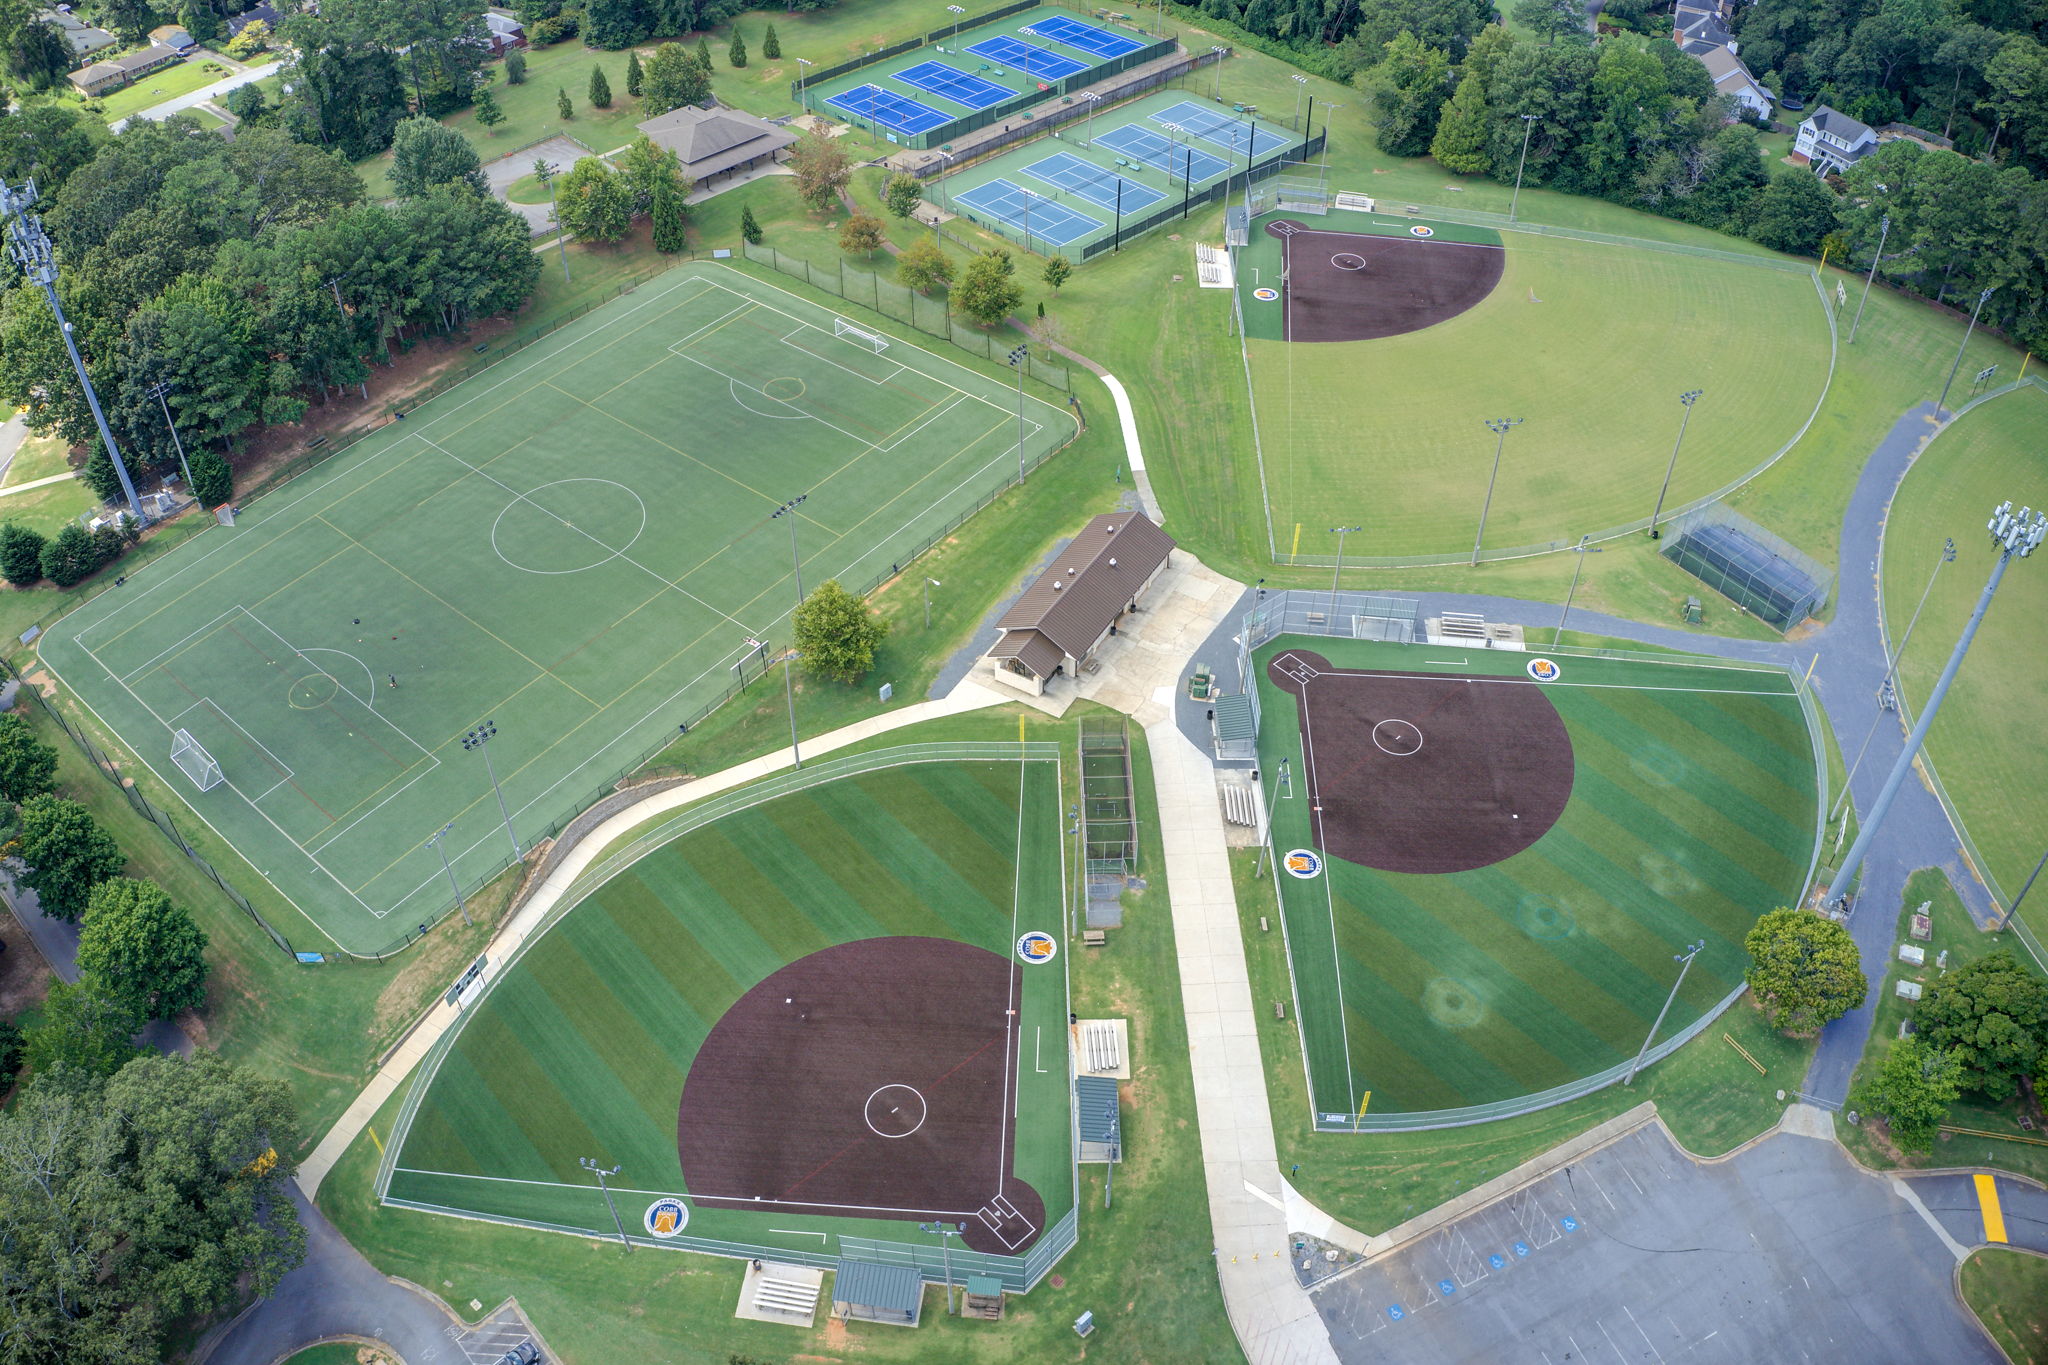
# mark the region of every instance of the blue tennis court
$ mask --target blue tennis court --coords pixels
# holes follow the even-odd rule
[[[952,116],[871,84],[867,84],[828,98],[825,103],[853,115],[866,118],[875,123],[908,134],[920,133],[952,121]]]
[[[976,111],[997,104],[1017,93],[1005,87],[933,61],[927,61],[896,73],[893,78],[913,87],[938,95]]]
[[[1245,155],[1249,140],[1251,156],[1278,149],[1289,142],[1288,138],[1272,131],[1257,128],[1253,120],[1232,118],[1192,101],[1184,101],[1149,116],[1156,122],[1174,125],[1213,144],[1223,146],[1240,155]]]
[[[1090,25],[1066,16],[1054,16],[1024,27],[1022,31],[1084,51],[1103,59],[1112,59],[1139,50],[1145,43]]]
[[[1104,208],[1130,213],[1143,209],[1162,200],[1165,195],[1142,184],[1087,162],[1068,153],[1061,152],[1026,166],[1024,171]]]
[[[1166,137],[1135,124],[1126,124],[1095,137],[1094,144],[1167,172],[1174,177],[1199,182],[1224,174],[1230,169],[1229,163],[1209,153],[1172,142]]]
[[[1005,179],[1000,178],[952,196],[953,205],[965,205],[987,216],[1020,229],[1029,237],[1036,237],[1062,246],[1103,226],[1102,222],[1074,211]]]
[[[1075,60],[1005,34],[992,37],[968,47],[966,51],[1004,65],[1015,67],[1041,79],[1056,80],[1087,70],[1090,63]]]

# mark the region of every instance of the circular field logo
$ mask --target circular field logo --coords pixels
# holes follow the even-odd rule
[[[1539,657],[1529,661],[1526,666],[1527,675],[1539,682],[1553,682],[1561,677],[1561,669],[1554,661]]]
[[[1300,879],[1312,879],[1320,875],[1323,869],[1323,861],[1317,852],[1307,849],[1295,849],[1286,854],[1282,861],[1284,869],[1291,875]]]
[[[1016,951],[1025,962],[1032,964],[1043,964],[1053,960],[1057,951],[1057,942],[1050,934],[1040,931],[1032,931],[1024,934],[1017,940]]]
[[[1262,287],[1253,290],[1253,298],[1262,301],[1276,301],[1279,297],[1278,292],[1272,288]]]
[[[665,1239],[673,1238],[681,1233],[689,1221],[689,1208],[677,1197],[663,1197],[649,1205],[644,1215],[643,1222],[648,1233],[656,1238]]]
[[[1414,225],[1409,228],[1409,234],[1419,238],[1429,238],[1434,236],[1433,228],[1423,225]]]

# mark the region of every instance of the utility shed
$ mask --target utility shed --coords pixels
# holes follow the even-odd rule
[[[918,1325],[923,1293],[923,1279],[917,1270],[908,1266],[841,1258],[837,1264],[833,1290],[832,1315],[837,1318],[912,1326]]]
[[[1139,610],[1146,593],[1168,562],[1176,542],[1141,513],[1125,511],[1096,516],[1054,560],[1053,565],[1028,587],[997,623],[1002,635],[989,653],[995,663],[994,678],[1033,695],[1041,695],[1054,675],[1073,676],[1118,626],[1125,614]]]

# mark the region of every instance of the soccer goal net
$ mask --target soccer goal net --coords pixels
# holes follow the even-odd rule
[[[202,792],[210,790],[225,780],[218,763],[186,730],[176,729],[174,735],[171,756],[172,760],[180,769]]]
[[[835,336],[861,346],[878,354],[882,353],[890,346],[888,340],[870,331],[857,327],[843,318],[835,318]]]

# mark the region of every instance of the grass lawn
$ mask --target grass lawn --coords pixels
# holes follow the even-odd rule
[[[2048,501],[2048,451],[2041,439],[2048,426],[2048,392],[2030,385],[1975,408],[1935,439],[1913,465],[1894,501],[1884,540],[1884,587],[1888,631],[1895,646],[1915,610],[1946,536],[1955,538],[1957,561],[1941,570],[1902,665],[1902,695],[1918,714],[1996,560],[1983,526],[1994,507],[2006,499],[2039,507]],[[1927,751],[2008,902],[2040,857],[2048,821],[2048,782],[2042,781],[2029,745],[2014,745],[2012,737],[2048,708],[2048,678],[2036,663],[2048,642],[2048,579],[2034,562],[2014,562],[1928,738]],[[2020,912],[2037,934],[2048,935],[2048,898],[2030,897]]]
[[[8,465],[4,479],[0,479],[0,488],[11,487],[68,472],[71,468],[65,443],[56,435],[42,436],[27,434]]]
[[[880,1361],[1006,1362],[1016,1360],[1122,1362],[1232,1359],[1237,1349],[1216,1294],[1206,1196],[1188,1173],[1199,1165],[1191,1080],[1162,866],[1142,868],[1152,889],[1131,898],[1126,923],[1106,948],[1061,956],[1071,969],[1074,1010],[1084,1017],[1129,1017],[1136,1077],[1122,1088],[1126,1160],[1116,1169],[1114,1209],[1105,1210],[1100,1167],[1085,1168],[1081,1184],[1080,1244],[1055,1269],[1065,1282],[1010,1301],[1001,1327],[942,1316],[936,1294],[926,1298],[924,1326],[914,1333],[856,1324],[801,1333],[731,1318],[742,1269],[733,1261],[645,1252],[623,1258],[611,1243],[460,1221],[376,1205],[371,1187],[378,1150],[368,1134],[354,1145],[320,1190],[320,1206],[381,1270],[415,1280],[457,1305],[516,1295],[541,1332],[572,1360],[627,1359],[722,1365],[733,1351],[778,1360],[795,1354]],[[1075,800],[1076,715],[1059,722],[1020,706],[899,731],[883,742],[1016,737],[1020,715],[1030,739],[1058,739],[1066,756],[1067,801]],[[1157,849],[1159,833],[1142,733],[1132,733],[1143,849]],[[1082,1309],[1094,1309],[1100,1330],[1083,1345],[1069,1326]],[[372,1127],[384,1135],[397,1106],[396,1097]]]
[[[528,205],[546,203],[550,201],[550,190],[533,173],[521,177],[505,189],[505,197],[509,202]]]
[[[233,74],[227,67],[207,57],[195,57],[148,74],[138,81],[100,98],[104,109],[103,117],[110,123],[212,84]]]
[[[285,1359],[280,1365],[359,1365],[359,1352],[364,1349],[352,1343],[326,1343],[297,1352]]]
[[[2048,1360],[2048,1257],[2016,1250],[1987,1249],[1977,1252],[1959,1268],[1961,1295],[2013,1365],[2041,1365]]]
[[[14,522],[30,528],[48,537],[53,536],[67,524],[95,508],[99,500],[81,479],[0,495],[0,522]]]
[[[1315,752],[1306,756],[1295,698],[1274,685],[1263,663],[1282,649],[1314,650],[1338,669],[1385,669],[1453,675],[1422,713],[1405,712],[1420,721],[1424,755],[1455,740],[1430,723],[1431,708],[1467,695],[1453,670],[1409,647],[1286,636],[1256,654],[1263,703],[1262,766],[1270,775],[1287,759],[1297,775],[1292,795],[1274,802],[1275,848],[1320,848],[1329,866],[1321,878],[1281,880],[1316,1112],[1355,1114],[1370,1091],[1370,1113],[1447,1109],[1511,1100],[1628,1062],[1668,997],[1674,946],[1704,938],[1709,946],[1692,967],[1665,1026],[1675,1033],[1738,986],[1747,961],[1739,942],[1758,914],[1796,899],[1811,856],[1815,811],[1812,742],[1783,673],[1566,659],[1562,678],[1540,692],[1562,721],[1574,769],[1561,815],[1541,837],[1479,868],[1441,873],[1383,871],[1346,858],[1325,833],[1358,792],[1326,777],[1320,792],[1302,775],[1352,761],[1323,741],[1337,705],[1334,679],[1315,684]],[[1511,775],[1472,773],[1477,789],[1448,798],[1476,824],[1503,803],[1534,813],[1542,800]],[[1471,658],[1469,676],[1527,694],[1518,656]],[[1318,796],[1335,815],[1312,814]]]

